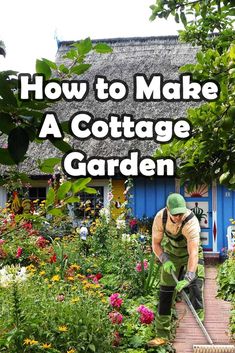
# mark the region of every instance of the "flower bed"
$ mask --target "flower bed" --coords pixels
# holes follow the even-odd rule
[[[159,281],[159,265],[149,250],[149,239],[139,234],[131,234],[130,229],[124,221],[116,227],[116,221],[108,216],[107,212],[101,212],[100,216],[93,223],[86,241],[80,237],[80,229],[73,229],[68,217],[46,219],[42,217],[22,216],[15,216],[3,209],[1,221],[0,255],[1,259],[0,282],[0,304],[3,312],[0,318],[0,352],[12,353],[23,352],[71,353],[92,352],[104,353],[119,352],[139,353],[148,352],[174,352],[172,345],[167,345],[156,348],[147,348],[147,342],[155,336],[155,323],[156,297]],[[58,223],[63,231],[60,235]]]

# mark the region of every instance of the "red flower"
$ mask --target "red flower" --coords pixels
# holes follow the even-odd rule
[[[38,238],[36,242],[37,246],[41,248],[45,248],[48,243],[48,239],[47,241],[43,236],[42,236],[38,237]]]
[[[27,231],[33,230],[32,229],[32,223],[30,222],[26,222],[22,225],[22,229],[23,228]]]
[[[55,253],[50,257],[49,262],[51,263],[55,263],[57,260],[56,253]]]
[[[22,255],[23,249],[24,248],[18,247],[16,255],[16,258],[18,258]]]

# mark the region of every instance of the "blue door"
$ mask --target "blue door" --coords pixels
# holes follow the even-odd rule
[[[187,191],[187,187],[181,187],[181,193],[184,197],[187,203],[187,207],[193,211],[197,217],[199,221],[201,229],[201,239],[203,247],[205,251],[213,251],[213,235],[212,228],[213,230],[212,217],[212,191],[210,186],[202,185],[197,188],[191,191]]]

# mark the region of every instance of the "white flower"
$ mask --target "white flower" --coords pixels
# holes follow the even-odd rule
[[[108,221],[109,221],[110,217],[110,213],[109,209],[104,207],[105,208],[102,208],[99,212],[100,216],[103,217]]]
[[[117,219],[116,221],[117,229],[120,229],[125,228],[126,224],[125,220],[123,219]]]
[[[88,230],[87,227],[82,226],[80,229],[80,236],[82,240],[86,240],[88,234]]]
[[[12,266],[7,265],[0,270],[0,287],[6,287],[13,283],[19,283],[25,281],[27,278],[27,272],[25,267],[15,266],[12,265]]]
[[[132,241],[131,240],[130,234],[124,233],[122,235],[122,240],[128,242]]]

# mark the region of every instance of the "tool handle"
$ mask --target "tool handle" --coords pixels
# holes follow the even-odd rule
[[[182,290],[181,293],[183,297],[183,298],[187,304],[197,322],[202,331],[206,338],[209,344],[213,345],[213,342],[206,329],[199,317],[190,300],[188,296],[184,290]],[[177,285],[178,281],[178,280],[174,272],[172,270],[171,272],[172,276]]]

